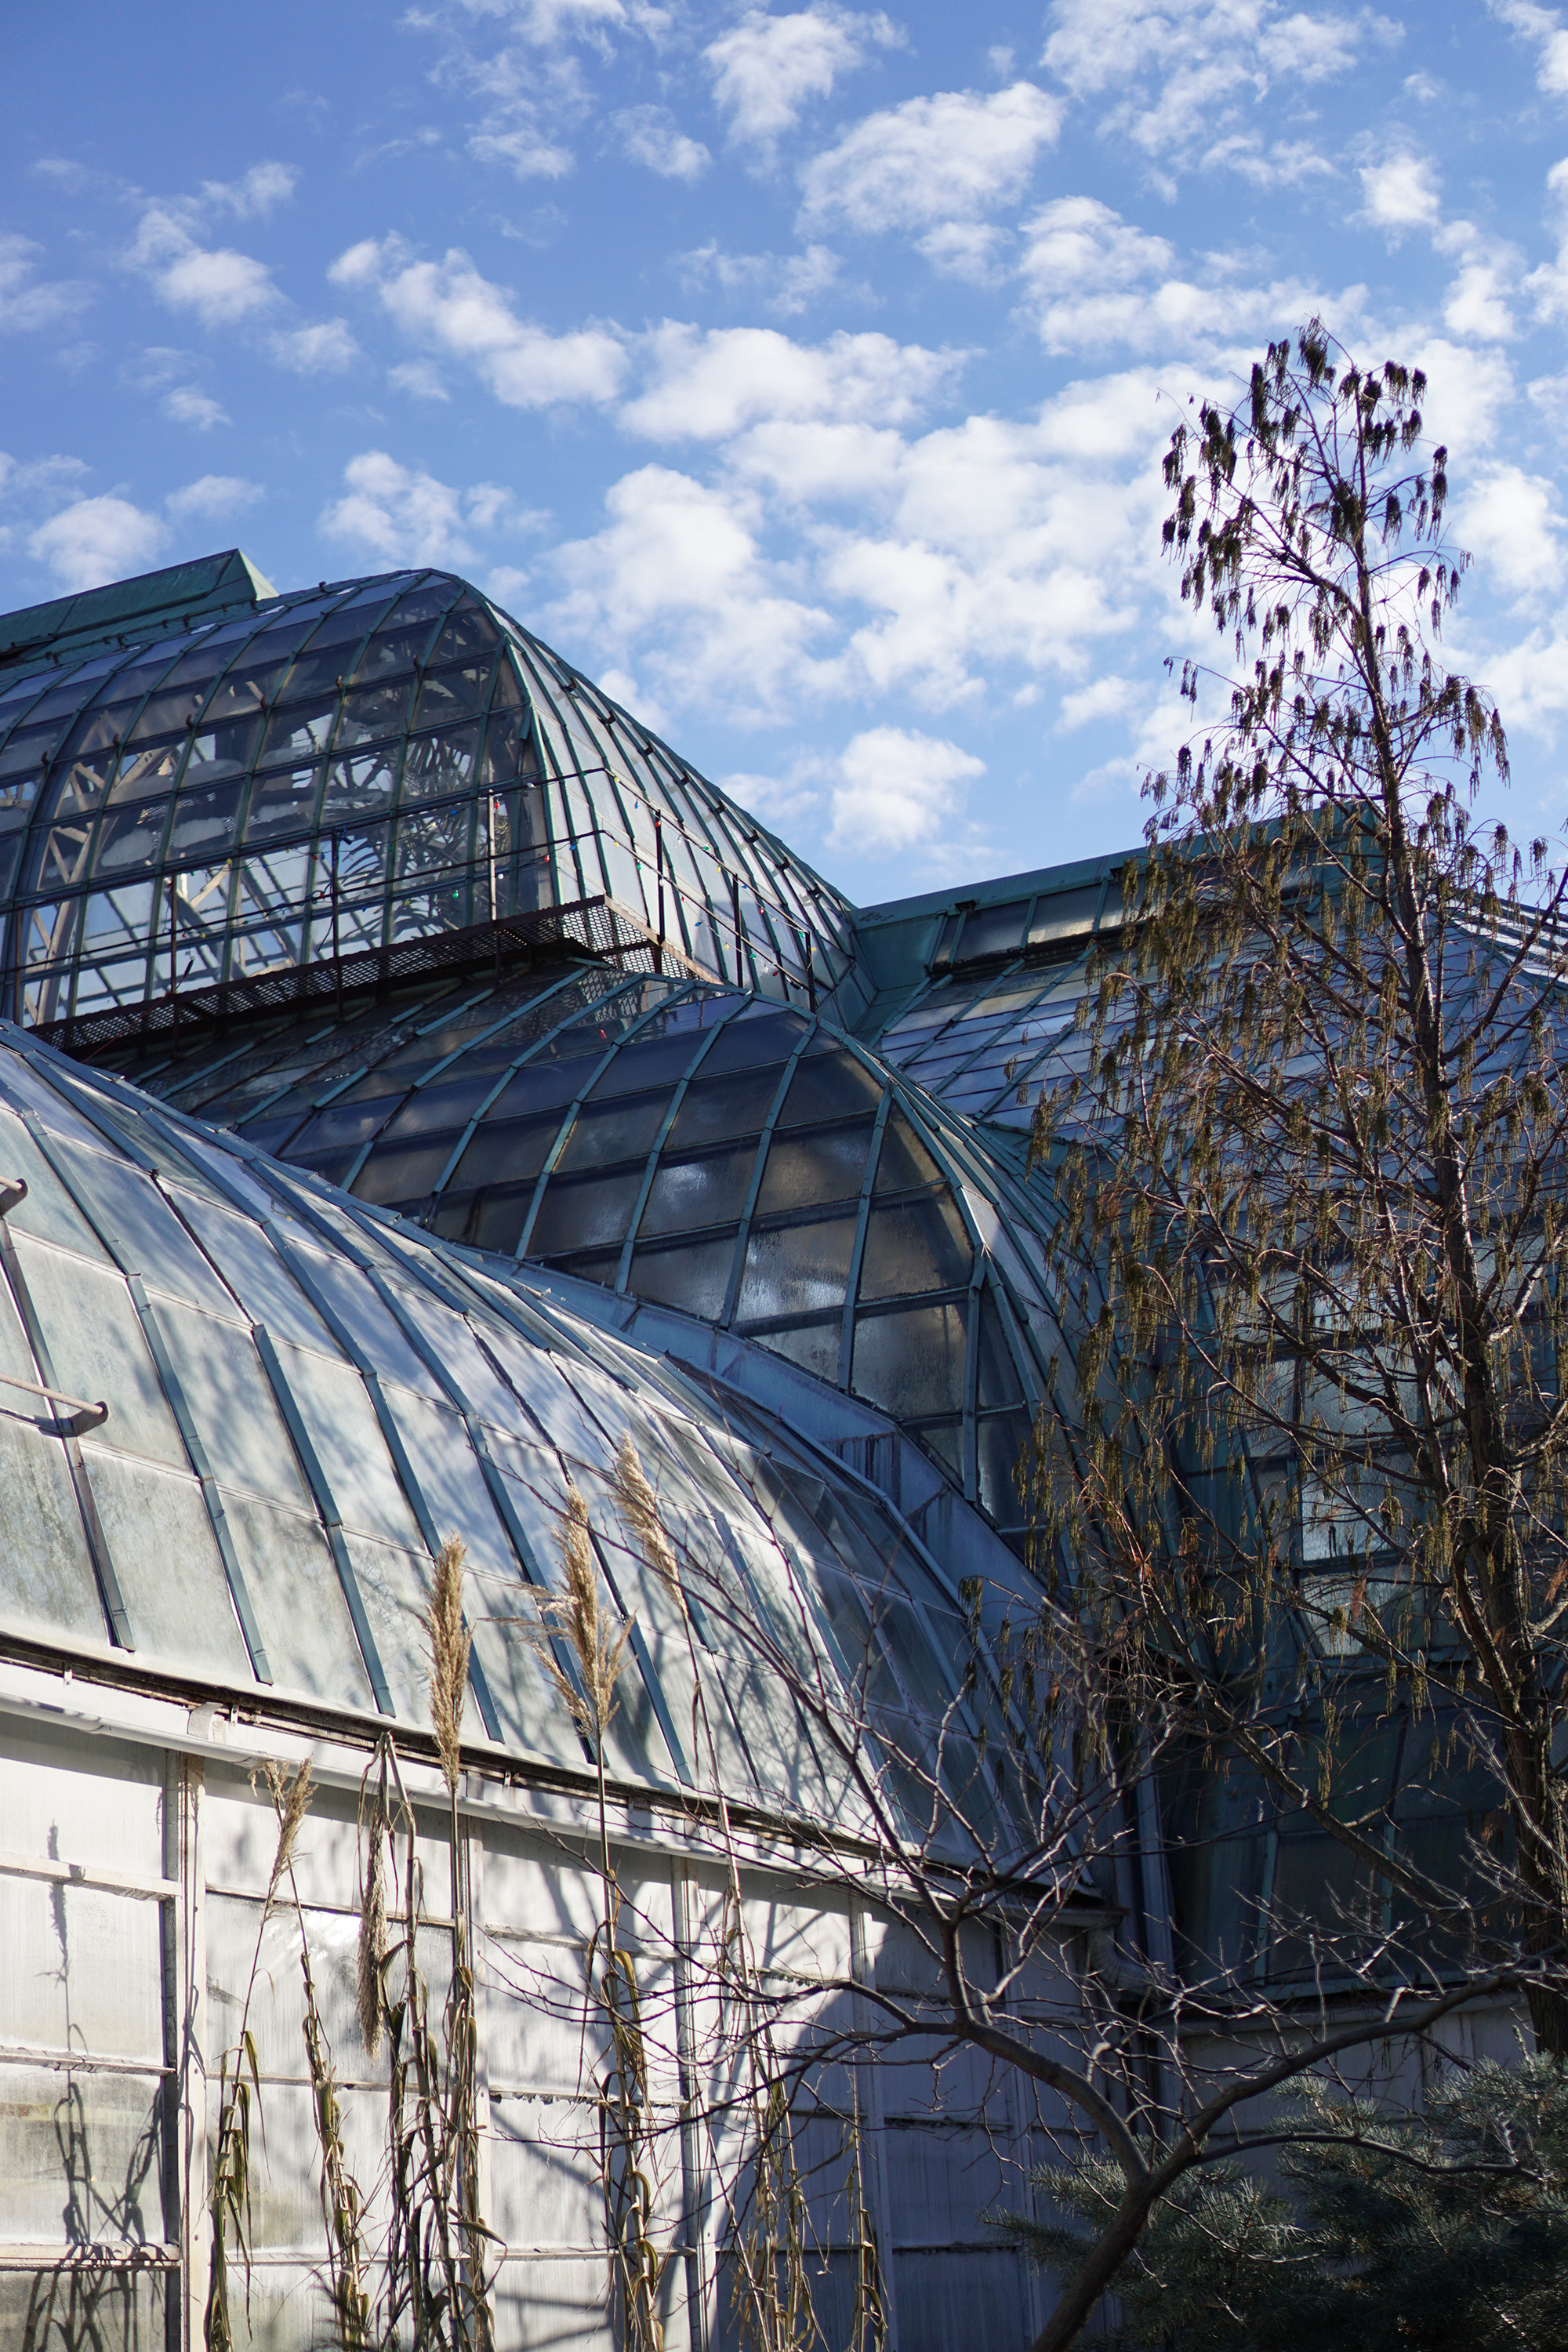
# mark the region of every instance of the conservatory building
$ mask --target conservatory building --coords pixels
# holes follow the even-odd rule
[[[425,570],[279,593],[236,551],[0,618],[0,1788],[1,2334],[34,2347],[200,2345],[225,2259],[234,2340],[290,2351],[342,2338],[342,2179],[353,2176],[381,2239],[417,2201],[385,2151],[393,2078],[417,2110],[411,2048],[364,2008],[367,1857],[380,1828],[422,1905],[415,1946],[437,2043],[467,1957],[472,2067],[455,2164],[483,2226],[459,2260],[485,2278],[498,2346],[608,2346],[654,2323],[671,2351],[742,2342],[766,2184],[701,1955],[731,1938],[758,1981],[800,1987],[812,2033],[882,1993],[919,2000],[922,1957],[876,1882],[877,1834],[809,1693],[858,1688],[868,1741],[929,1759],[934,1819],[1002,1818],[1009,1794],[985,1758],[988,1639],[1040,1592],[1016,1468],[1040,1416],[1072,1419],[1071,1360],[1046,1271],[1053,1204],[1026,1152],[1031,1107],[1067,1066],[1089,943],[1121,902],[1116,858],[858,909],[625,709],[461,579]],[[1043,2287],[983,2226],[1068,2118],[964,2061],[913,2048],[896,2064],[821,2066],[794,2132],[815,2306],[828,2344],[1026,2346],[1044,2318]],[[1208,1790],[1140,1822],[1117,1886],[1066,1894],[1038,2012],[1070,2018],[1086,1936],[1150,1958],[1254,1932],[1258,1886],[1310,1875],[1311,1842]],[[458,1536],[469,1650],[456,1774],[432,1732],[432,1580]],[[617,1655],[609,1716],[595,1717],[561,1596],[576,1527]],[[640,2077],[600,2011],[607,1905],[647,2017]],[[215,2224],[212,2168],[235,2179],[234,2082],[242,2063],[253,2120],[242,2191]],[[338,2206],[323,2189],[321,2047],[342,2121]],[[643,2147],[641,2319],[626,2280],[627,2185]],[[310,1806],[280,1864],[278,1807],[308,1759]],[[627,1522],[628,1454],[657,1496],[658,1532]]]

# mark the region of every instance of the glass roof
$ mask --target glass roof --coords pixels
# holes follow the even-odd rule
[[[427,572],[401,573],[262,603],[236,618],[193,616],[150,637],[117,611],[112,641],[0,670],[0,907],[7,909],[5,1009],[30,1027],[561,906],[607,899],[629,915],[662,963],[851,1018],[866,1004],[847,902],[647,730],[458,578]]]
[[[1027,1130],[1043,1089],[1064,1078],[1082,1041],[1072,1026],[1085,986],[1086,950],[1069,961],[1041,965],[1019,956],[978,974],[934,968],[898,1009],[877,1039],[879,1052],[959,1116]]]
[[[253,1025],[137,1066],[138,1084],[353,1192],[474,1248],[544,1265],[738,1333],[885,1412],[907,1428],[952,1482],[1019,1544],[1026,1529],[1013,1475],[1037,1410],[1056,1408],[1053,1367],[1068,1360],[1041,1273],[1042,1186],[1000,1166],[960,1123],[824,1019],[751,992],[580,965],[500,985],[447,986],[439,1002],[376,1008],[351,1019]]]
[[[730,1401],[424,1236],[55,1054],[0,1027],[0,1472],[9,1501],[0,1610],[8,1624],[75,1650],[110,1644],[219,1686],[266,1684],[335,1706],[426,1722],[424,1608],[435,1549],[453,1531],[468,1544],[474,1738],[580,1766],[584,1750],[537,1655],[538,1596],[558,1580],[557,1536],[572,1485],[585,1497],[608,1605],[637,1619],[612,1739],[617,1773],[658,1784],[689,1781],[692,1676],[702,1678],[731,1788],[778,1811],[833,1811],[830,1762],[736,1627],[755,1622],[782,1642],[806,1625],[817,1664],[850,1678],[870,1643],[881,1737],[929,1747],[931,1710],[957,1698],[966,1652],[958,1595],[897,1513],[743,1398]],[[677,1601],[643,1564],[614,1499],[613,1460],[628,1433],[644,1459],[684,1570],[727,1596],[731,1622],[690,1635]],[[955,1759],[977,1727],[962,1699]]]

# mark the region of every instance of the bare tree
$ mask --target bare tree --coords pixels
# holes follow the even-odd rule
[[[1559,1379],[1565,1291],[1563,872],[1473,814],[1484,782],[1507,782],[1505,733],[1492,703],[1436,652],[1468,561],[1444,540],[1448,453],[1422,442],[1423,376],[1395,362],[1360,367],[1316,323],[1268,350],[1235,411],[1206,403],[1171,438],[1165,538],[1189,603],[1210,612],[1232,661],[1218,676],[1185,664],[1183,695],[1218,709],[1151,785],[1146,853],[1126,866],[1120,922],[1099,944],[1067,1069],[1038,1105],[1031,1147],[1062,1204],[1055,1271],[1072,1306],[1080,1430],[1039,1427],[1032,1475],[1042,1553],[1060,1601],[1116,1661],[1131,1705],[1181,1710],[1204,1759],[1245,1772],[1352,1856],[1366,1915],[1403,1917],[1409,1982],[1490,1968],[1524,1987],[1539,2049],[1568,2053],[1568,1864],[1563,1780],[1568,1604],[1568,1415]],[[1386,1771],[1370,1790],[1366,1759],[1393,1722],[1408,1729],[1409,1785],[1469,1776],[1480,1839],[1416,1828]],[[1144,2195],[1128,2166],[1127,2223]]]
[[[651,1486],[628,1444],[618,1477],[622,1523],[677,1608],[689,1644],[694,1739],[724,1880],[707,1933],[679,1955],[712,2033],[678,2123],[702,2128],[729,2229],[742,2335],[761,2351],[835,2342],[810,2319],[803,2190],[788,2123],[834,2111],[827,2078],[883,2064],[929,2064],[939,2102],[944,2065],[966,2051],[1038,2095],[1038,2121],[1075,2147],[1087,2133],[1119,2165],[1126,2192],[1038,2337],[1035,2352],[1056,2352],[1077,2338],[1162,2198],[1194,2169],[1276,2145],[1282,2126],[1266,2105],[1273,2090],[1375,2043],[1421,2048],[1464,2003],[1523,1986],[1523,1967],[1491,1956],[1439,1969],[1402,1931],[1357,1917],[1302,1927],[1309,1971],[1338,1990],[1313,2003],[1280,2002],[1243,1964],[1176,1973],[1154,1968],[1121,1936],[1105,1891],[1131,1839],[1138,1778],[1158,1772],[1194,1728],[1185,1696],[1167,1682],[1134,1723],[1111,1645],[1060,1605],[1009,1621],[1005,1596],[970,1590],[966,1614],[946,1609],[955,1633],[949,1697],[923,1709],[909,1704],[910,1605],[943,1613],[939,1574],[910,1537],[894,1547],[880,1584],[837,1595],[830,1617],[809,1590],[784,1580],[767,1586],[727,1552],[706,1555],[669,1537]],[[870,1901],[905,1948],[896,1985],[863,1971],[809,1978],[761,1966],[746,1935],[740,1874],[753,1834],[733,1820],[721,1765],[722,1687],[762,1681],[818,1780],[816,1813],[814,1883]],[[674,1997],[645,2000],[638,2020],[646,2075],[672,2081],[679,2071]],[[871,2352],[878,2342],[877,2258],[862,2201],[858,2228],[865,2288],[845,2352]],[[530,1998],[569,2017],[581,1995],[571,1972],[528,1986]],[[646,1982],[658,1932],[644,1920]]]

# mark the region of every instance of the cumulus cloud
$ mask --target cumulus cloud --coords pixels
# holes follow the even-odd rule
[[[1364,217],[1372,226],[1389,231],[1396,242],[1406,229],[1436,226],[1440,212],[1437,172],[1432,159],[1406,151],[1363,166],[1360,173],[1365,200]]]
[[[91,299],[91,287],[78,281],[39,281],[36,274],[43,248],[29,238],[16,234],[0,234],[0,331],[35,331],[64,323],[77,315]]]
[[[169,391],[161,404],[163,414],[172,421],[203,431],[231,422],[227,413],[215,398],[198,387],[181,384]]]
[[[1299,282],[1250,283],[1212,272],[1202,284],[1181,276],[1174,250],[1166,239],[1140,230],[1097,199],[1080,196],[1054,199],[1024,223],[1025,252],[1019,267],[1031,312],[1047,351],[1064,352],[1118,346],[1133,352],[1187,350],[1274,331],[1279,319],[1306,318],[1322,298]],[[1342,298],[1333,313],[1342,323],[1352,314],[1353,302]]]
[[[1440,227],[1433,240],[1437,252],[1456,257],[1458,267],[1444,307],[1444,321],[1452,333],[1473,341],[1492,341],[1510,339],[1517,330],[1508,299],[1520,277],[1520,255],[1507,242],[1487,236],[1468,221],[1457,221]]]
[[[892,726],[880,726],[854,735],[838,758],[837,780],[832,788],[828,845],[838,851],[868,856],[889,856],[931,843],[962,806],[964,789],[984,772],[984,763],[950,740]]]
[[[177,522],[196,519],[215,520],[243,510],[261,499],[265,494],[260,485],[241,477],[206,474],[170,493],[164,502],[167,514]]]
[[[1453,523],[1455,536],[1510,595],[1528,598],[1563,584],[1564,568],[1554,487],[1547,480],[1508,462],[1479,467],[1471,474],[1457,507]]]
[[[516,314],[508,290],[484,278],[461,249],[451,248],[440,262],[416,261],[399,238],[363,241],[342,254],[328,274],[335,284],[372,294],[407,336],[471,367],[498,400],[514,407],[533,408],[572,402],[602,403],[615,397],[627,362],[620,341],[605,329],[585,328],[557,336]]]
[[[273,306],[279,299],[267,266],[235,248],[203,247],[181,211],[155,205],[143,213],[129,257],[130,265],[146,275],[159,298],[172,308],[193,310],[205,326],[232,324]]]
[[[1560,11],[1536,5],[1536,0],[1488,0],[1492,14],[1534,47],[1537,52],[1537,85],[1546,93],[1556,96],[1568,95],[1568,30],[1563,29]]]
[[[715,102],[729,118],[731,142],[754,143],[768,154],[778,138],[795,125],[807,101],[829,96],[836,84],[862,62],[870,47],[900,45],[903,36],[885,15],[861,16],[832,5],[822,5],[780,16],[750,8],[736,26],[710,44],[703,53],[713,79]]]
[[[826,683],[811,649],[832,628],[829,614],[805,602],[766,560],[757,536],[764,517],[754,496],[741,489],[706,486],[673,469],[649,465],[620,479],[605,498],[607,522],[599,533],[560,549],[555,558],[568,592],[549,615],[551,626],[626,662],[634,646],[641,648],[637,664],[662,701],[675,707],[701,699],[746,719],[776,716],[795,694]]]
[[[355,457],[344,467],[344,493],[323,510],[319,526],[325,536],[390,567],[410,564],[471,566],[478,558],[476,535],[490,531],[511,516],[511,494],[497,485],[484,482],[461,490],[447,485],[422,468],[405,467],[384,452],[371,450]]]
[[[695,706],[759,721],[851,697],[898,696],[904,705],[939,710],[979,698],[1011,672],[1026,684],[1054,674],[1077,689],[1101,646],[1136,625],[1158,566],[1159,460],[1169,424],[1155,404],[1156,376],[1142,371],[1072,387],[1025,421],[979,415],[913,435],[893,425],[826,415],[761,415],[722,442],[723,471],[716,483],[654,464],[625,477],[608,495],[605,528],[556,554],[568,593],[543,617],[548,633],[565,634],[642,677],[672,712]],[[715,421],[748,415],[715,405]]]
[[[795,316],[841,280],[842,266],[839,257],[825,245],[814,243],[794,255],[729,253],[715,241],[677,257],[683,280],[694,290],[716,287],[725,293],[752,295],[780,316]]]
[[[884,334],[838,332],[816,347],[802,345],[776,330],[747,328],[704,330],[668,321],[647,336],[647,387],[620,412],[628,429],[654,439],[727,440],[757,421],[770,418],[905,421],[947,386],[963,362],[963,354],[900,345]]]
[[[275,362],[290,372],[303,374],[339,373],[353,364],[359,355],[358,346],[347,322],[340,318],[272,334],[268,346]]]
[[[1063,114],[1059,101],[1026,81],[988,96],[956,91],[919,98],[867,118],[848,130],[836,145],[812,160],[802,173],[804,219],[810,224],[837,221],[866,234],[899,229],[915,233],[922,250],[937,264],[969,273],[986,263],[993,241],[984,219],[990,211],[1016,200],[1032,174],[1040,149],[1056,142]]]
[[[152,568],[166,540],[163,520],[116,494],[75,500],[35,530],[26,542],[29,554],[47,566],[63,590],[79,593]]]
[[[661,176],[689,183],[699,179],[710,162],[708,147],[683,132],[668,109],[653,104],[619,110],[611,120],[621,152]]]
[[[231,211],[240,217],[267,217],[291,196],[300,175],[295,168],[272,160],[257,164],[233,183],[206,182],[203,184],[202,200],[208,209]]]
[[[1108,101],[1100,127],[1127,137],[1166,173],[1197,163],[1257,172],[1259,146],[1237,126],[1276,87],[1321,84],[1346,73],[1369,48],[1398,38],[1398,26],[1367,9],[1350,15],[1324,9],[1309,16],[1285,0],[1054,0],[1042,62],[1076,99]]]

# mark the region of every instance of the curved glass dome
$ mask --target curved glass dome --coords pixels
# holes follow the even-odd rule
[[[898,1420],[968,1498],[1021,1543],[1026,1526],[1014,1476],[1037,1410],[1058,1411],[1053,1367],[1068,1357],[1043,1282],[1038,1197],[928,1097],[826,1021],[752,992],[581,965],[517,983],[449,987],[440,1003],[374,1008],[355,1019],[253,1026],[137,1067],[137,1084],[455,1242],[546,1266],[740,1334]]]
[[[864,1005],[847,905],[790,852],[565,663],[457,577],[423,571],[248,603],[237,616],[195,614],[152,636],[128,628],[85,654],[33,650],[0,671],[0,907],[6,909],[4,1007],[27,1027],[52,1024],[553,908],[610,905],[647,944],[647,961],[850,1015]]]
[[[558,1535],[572,1488],[584,1496],[607,1605],[637,1619],[611,1738],[619,1774],[673,1786],[689,1781],[692,1676],[701,1678],[731,1789],[773,1808],[832,1816],[834,1779],[792,1704],[735,1627],[809,1628],[822,1663],[853,1682],[870,1643],[883,1738],[929,1743],[932,1707],[979,1729],[960,1690],[969,1651],[958,1595],[898,1515],[744,1400],[705,1395],[669,1366],[496,1280],[430,1241],[3,1028],[0,1045],[0,1472],[9,1501],[0,1615],[11,1629],[84,1653],[111,1645],[214,1688],[270,1684],[326,1705],[426,1723],[427,1660],[423,1622],[435,1550],[454,1531],[468,1545],[475,1739],[581,1768],[584,1751],[539,1657],[541,1597],[559,1583]],[[620,1515],[612,1468],[627,1434],[641,1454],[680,1559],[710,1581],[690,1621],[647,1566]],[[729,1630],[716,1624],[714,1578],[728,1596]]]

